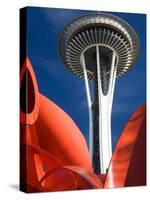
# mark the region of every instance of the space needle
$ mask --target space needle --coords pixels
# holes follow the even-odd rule
[[[85,80],[85,85],[88,105],[89,117],[89,151],[91,159],[92,160],[95,173],[106,174],[112,154],[111,125],[111,115],[115,84],[116,78],[120,77],[126,73],[135,64],[137,56],[139,52],[139,44],[137,36],[135,32],[127,22],[117,17],[109,14],[101,13],[94,14],[91,14],[80,16],[66,26],[60,36],[58,46],[59,52],[64,65],[73,73]],[[89,81],[93,80],[93,94],[89,86]]]

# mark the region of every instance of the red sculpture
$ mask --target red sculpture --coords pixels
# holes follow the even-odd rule
[[[146,110],[145,106],[141,106],[132,116],[125,127],[119,139],[113,154],[108,171],[107,175],[97,175],[93,173],[92,164],[90,160],[87,146],[83,135],[73,121],[63,110],[50,100],[41,94],[39,93],[35,75],[33,71],[32,66],[28,58],[27,58],[21,70],[20,81],[20,145],[20,187],[22,191],[29,192],[56,191],[68,190],[100,188],[122,187],[132,185],[144,185],[146,181],[146,145],[145,114]]]

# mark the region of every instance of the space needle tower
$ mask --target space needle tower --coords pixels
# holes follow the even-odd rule
[[[102,13],[92,14],[84,15],[74,20],[66,26],[60,36],[58,46],[61,58],[65,66],[73,73],[85,80],[85,84],[89,114],[89,151],[91,159],[92,160],[95,173],[105,174],[108,168],[112,153],[111,128],[111,115],[114,91],[116,78],[120,77],[126,73],[135,64],[139,49],[139,44],[137,36],[134,30],[130,26],[130,25],[123,20],[113,15]],[[93,93],[89,86],[89,80],[93,81]]]

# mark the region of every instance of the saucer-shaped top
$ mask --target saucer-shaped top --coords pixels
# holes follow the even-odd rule
[[[138,38],[135,32],[128,23],[121,19],[115,16],[108,14],[100,13],[92,14],[84,15],[74,20],[65,27],[63,31],[60,35],[58,43],[58,49],[62,60],[65,65],[74,73],[81,78],[85,77],[84,76],[83,71],[81,63],[81,54],[84,53],[91,48],[93,48],[97,45],[107,48],[116,53],[117,59],[116,65],[117,69],[117,77],[118,77],[124,74],[135,64],[137,56],[139,52],[139,45]],[[87,70],[88,79],[93,79],[94,75],[93,70],[93,64],[92,59],[89,59]],[[91,56],[91,58],[95,59],[94,52]],[[106,61],[109,56],[106,51]]]

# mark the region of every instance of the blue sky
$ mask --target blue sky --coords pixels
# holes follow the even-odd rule
[[[57,104],[67,113],[68,113],[83,133],[88,143],[88,113],[85,89],[84,80],[80,79],[70,72],[62,63],[58,54],[57,45],[59,35],[65,25],[75,18],[81,15],[98,11],[73,10],[63,9],[41,8],[37,8],[29,7],[27,14],[28,19],[27,24],[27,55],[31,61],[38,83],[39,91]],[[146,82],[145,78],[146,74],[146,16],[143,14],[135,14],[112,12],[111,13],[123,19],[133,27],[139,37],[140,47],[140,54],[133,69],[131,70],[125,75],[116,81],[115,91],[113,103],[112,118],[112,142],[114,147],[122,130],[132,113],[142,104],[146,101]]]

